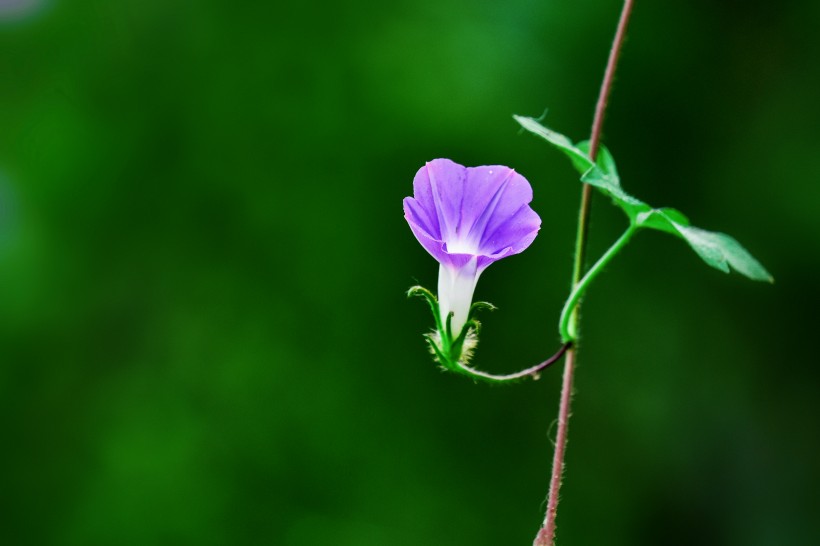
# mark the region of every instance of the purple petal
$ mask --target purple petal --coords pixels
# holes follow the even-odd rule
[[[472,254],[458,253],[447,252],[445,243],[441,240],[434,237],[425,226],[421,224],[415,212],[417,206],[410,197],[404,199],[405,217],[414,235],[424,248],[440,263],[457,268],[463,267],[470,259],[476,256]]]
[[[540,228],[541,221],[539,216],[525,203],[510,216],[504,217],[495,215],[482,236],[480,248],[484,254],[495,254],[507,248],[511,248],[510,254],[516,254],[522,252],[531,244]]]
[[[466,168],[447,159],[437,159],[428,163],[418,171],[414,179],[414,197],[404,199],[405,216],[412,230],[425,249],[441,263],[458,267],[471,256],[478,256],[480,270],[502,257],[523,251],[532,242],[540,227],[540,218],[528,205],[532,198],[532,190],[526,179],[506,166],[487,166]]]
[[[434,237],[415,219],[408,203],[412,198],[405,198],[404,203],[405,217],[413,233],[422,246],[439,262],[446,258],[446,253],[443,249],[443,242],[439,239]]]
[[[466,193],[463,203],[459,235],[479,243],[492,218],[497,214],[504,215],[504,209],[509,208],[509,201],[528,203],[532,198],[532,193],[528,183],[511,168],[500,166],[486,166],[466,169],[467,173],[467,185],[470,189]],[[515,195],[521,192],[522,186],[521,181],[523,181],[524,195]],[[514,204],[516,209],[521,204]]]
[[[424,209],[417,200],[407,197],[403,201],[405,217],[409,223],[414,224],[424,231],[427,236],[433,239],[438,240],[441,244],[441,239],[438,227],[438,222],[433,214],[432,219],[426,210]]]
[[[447,159],[436,159],[428,163],[418,171],[414,179],[414,197],[422,209],[426,211],[431,221],[431,234],[445,241],[453,235],[459,221],[464,184],[466,177],[466,168]]]

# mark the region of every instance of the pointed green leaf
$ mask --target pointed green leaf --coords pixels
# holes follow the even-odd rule
[[[719,233],[715,235],[721,240],[728,261],[732,268],[741,274],[753,280],[774,283],[774,277],[734,238],[725,234]]]
[[[596,162],[598,167],[608,176],[616,180],[618,185],[620,185],[619,178],[613,156],[608,149],[602,143],[599,147]],[[590,142],[588,139],[577,144],[577,147],[581,150],[588,156],[590,151]]]
[[[590,141],[583,141],[576,145],[567,137],[549,129],[533,118],[515,115],[514,119],[526,130],[545,139],[567,155],[575,167],[581,174],[581,181],[597,188],[612,199],[614,204],[623,210],[635,226],[659,230],[683,238],[707,264],[727,273],[732,269],[754,280],[773,282],[773,278],[757,260],[734,239],[726,234],[707,231],[689,225],[689,219],[679,211],[671,208],[654,209],[646,203],[626,193],[622,188],[613,157],[604,146],[600,147],[595,164],[589,157]]]
[[[690,225],[688,218],[679,211],[671,208],[661,208],[648,211],[637,215],[636,220],[638,226],[662,231],[684,239],[699,256],[709,265],[726,273],[733,269],[739,273],[753,280],[773,282],[773,278],[758,261],[733,238],[726,234],[704,230]]]
[[[651,210],[651,207],[644,202],[627,193],[622,189],[613,156],[605,146],[600,145],[596,160],[596,168],[590,169],[582,175],[582,182],[595,186],[612,199],[614,204],[623,209],[629,218],[634,222],[637,215]],[[584,141],[578,144],[578,148],[587,153],[589,152],[589,141]]]
[[[620,182],[613,156],[604,145],[600,145],[598,151],[596,161],[597,169],[589,169],[581,172],[585,177],[591,179],[602,178],[608,185],[620,187]],[[577,144],[577,148],[589,157],[590,147],[590,141],[586,140]]]
[[[675,225],[689,226],[689,219],[678,210],[671,208],[663,208],[661,209],[654,209],[638,214],[635,219],[638,226],[666,232],[679,237],[682,237]]]
[[[588,156],[589,148],[589,141],[580,142],[576,147],[567,137],[545,127],[536,120],[532,118],[520,116],[513,116],[516,121],[525,129],[543,138],[565,153],[570,159],[577,170],[582,174],[581,181],[596,187],[613,200],[614,204],[623,209],[633,223],[638,214],[652,210],[650,206],[636,198],[624,192],[621,186],[614,160],[610,152],[602,145],[599,150],[595,165]]]
[[[573,145],[570,139],[563,135],[547,128],[541,125],[535,118],[513,115],[514,118],[523,128],[532,133],[543,138],[555,146],[569,157],[576,169],[582,174],[595,166],[585,152]]]
[[[589,173],[581,178],[582,182],[589,184],[596,187],[612,199],[613,203],[625,212],[632,222],[635,222],[638,215],[652,210],[648,204],[634,197],[627,193],[618,185],[613,185],[610,178],[599,178],[589,175],[594,175],[595,171],[589,171]]]
[[[773,282],[773,278],[763,266],[744,248],[731,236],[717,232],[712,232],[691,226],[686,226],[673,221],[675,228],[699,256],[709,265],[727,273],[732,269],[753,280]]]

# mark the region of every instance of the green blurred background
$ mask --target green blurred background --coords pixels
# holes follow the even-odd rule
[[[553,367],[537,382],[495,389],[436,371],[420,336],[433,323],[422,301],[406,301],[404,291],[416,281],[435,288],[437,266],[410,234],[400,205],[422,163],[443,156],[467,165],[512,165],[532,182],[543,229],[528,252],[495,265],[482,276],[476,295],[501,307],[486,318],[476,366],[501,373],[536,363],[557,349],[557,316],[567,292],[580,184],[566,160],[542,142],[520,133],[510,114],[539,115],[549,106],[546,123],[577,140],[585,138],[620,6],[617,0],[432,0],[242,3],[207,1],[4,0],[0,15],[0,543],[45,545],[264,544],[290,546],[529,545],[543,517],[561,370]],[[735,235],[777,278],[773,287],[707,268],[683,243],[658,233],[640,234],[589,293],[558,531],[560,545],[814,545],[820,535],[820,366],[816,351],[820,264],[819,2],[637,2],[604,133],[628,190],[654,204],[680,207],[696,225]],[[595,197],[590,254],[600,254],[625,225],[619,212]]]

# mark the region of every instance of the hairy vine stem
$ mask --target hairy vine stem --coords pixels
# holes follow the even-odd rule
[[[566,445],[577,347],[573,346],[567,350],[559,405],[558,424],[546,512],[544,522],[534,541],[533,546],[552,546],[554,542],[558,501],[564,464],[564,456]],[[625,0],[616,32],[610,52],[595,111],[591,132],[589,154],[590,158],[595,161],[599,147],[604,118],[617,64],[623,44],[633,5],[633,0]],[[577,289],[582,280],[590,214],[591,194],[591,185],[583,184],[572,278],[572,290]],[[568,322],[569,331],[578,332],[578,301],[576,301]]]
[[[545,361],[526,369],[513,373],[502,375],[492,374],[475,369],[460,363],[455,363],[465,374],[474,378],[479,378],[494,383],[502,383],[521,380],[527,377],[538,378],[539,373],[559,360],[573,345],[573,341],[567,341],[561,346],[557,352]]]
[[[583,296],[587,288],[593,280],[611,260],[627,244],[638,228],[634,223],[630,223],[626,231],[587,272],[575,285],[573,291],[567,301],[562,311],[559,322],[559,330],[564,341],[568,343],[577,338],[577,320],[574,312],[579,302]]]

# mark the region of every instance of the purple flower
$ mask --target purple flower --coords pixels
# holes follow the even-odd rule
[[[504,166],[484,166],[468,168],[446,159],[435,159],[420,169],[414,179],[414,196],[403,200],[405,216],[415,236],[425,249],[440,263],[438,295],[442,324],[446,325],[448,314],[453,313],[451,325],[453,337],[457,337],[468,320],[473,293],[479,276],[490,264],[507,256],[520,253],[530,245],[540,228],[540,217],[528,206],[532,199],[532,189],[527,180],[512,169]]]

